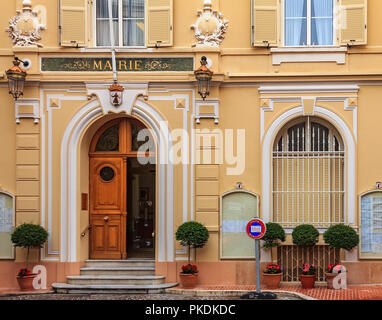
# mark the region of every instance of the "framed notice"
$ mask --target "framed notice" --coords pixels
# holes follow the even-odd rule
[[[11,242],[11,234],[13,230],[14,224],[14,200],[13,196],[9,195],[10,194],[4,192],[0,192],[0,259],[14,259],[14,248]]]
[[[382,259],[382,191],[374,191],[376,192],[371,192],[361,195],[360,200],[360,233],[361,237],[360,246],[360,258],[378,258]]]
[[[246,232],[246,228],[249,221],[258,216],[259,211],[258,204],[258,196],[248,191],[240,190],[236,190],[224,194],[221,199],[221,219],[220,223],[221,233],[220,246],[221,250],[220,254],[222,259],[253,259],[255,255],[254,250],[254,240],[249,238]]]

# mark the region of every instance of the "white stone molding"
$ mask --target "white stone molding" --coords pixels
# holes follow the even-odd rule
[[[214,119],[215,124],[219,124],[219,108],[220,100],[218,99],[208,99],[204,100],[200,99],[196,99],[196,113],[195,120],[197,124],[200,124],[200,119]],[[201,107],[210,107],[208,106],[212,106],[214,110],[212,113],[201,113]]]
[[[41,30],[45,29],[44,25],[40,24],[38,16],[36,11],[32,11],[31,4],[31,0],[24,0],[23,3],[22,13],[19,9],[15,12],[18,14],[9,20],[9,26],[6,30],[9,34],[9,36],[12,40],[14,45],[17,46],[27,47],[32,46],[43,47],[37,41],[41,40]]]
[[[306,48],[271,48],[272,58],[272,65],[281,65],[281,63],[290,62],[299,62],[297,63],[306,62],[335,62],[338,64],[346,64],[346,55],[347,49],[346,47],[334,48],[315,48],[310,47]]]
[[[104,115],[110,112],[115,113],[119,113],[124,112],[127,114],[131,114],[134,103],[139,95],[147,96],[148,90],[148,83],[132,83],[128,84],[118,83],[124,88],[122,102],[124,103],[120,106],[116,106],[111,103],[110,98],[110,93],[109,88],[112,83],[108,84],[103,84],[87,83],[86,85],[89,95],[96,95],[101,103],[102,108]]]
[[[79,230],[77,230],[77,196],[78,192],[77,187],[77,169],[78,145],[83,134],[89,126],[104,115],[104,110],[97,100],[92,100],[84,105],[73,117],[67,125],[62,141],[61,148],[61,228],[60,243],[61,245],[60,256],[61,261],[75,262],[78,261],[77,247]],[[174,206],[173,195],[173,167],[171,162],[166,162],[169,155],[169,148],[172,144],[171,136],[166,122],[160,114],[148,104],[138,99],[132,107],[130,114],[146,122],[153,131],[157,142],[158,158],[160,162],[157,166],[158,180],[158,261],[174,261],[173,223]]]
[[[15,101],[15,113],[16,123],[18,124],[20,123],[20,119],[25,118],[30,118],[34,119],[34,123],[38,124],[39,122],[39,99],[33,98],[22,98]]]
[[[354,139],[357,141],[358,98],[359,86],[352,84],[344,84],[322,85],[309,84],[305,85],[297,85],[293,86],[289,85],[283,86],[263,86],[259,87],[260,99],[260,140],[263,140],[265,128],[264,117],[264,112],[272,112],[274,108],[274,103],[281,102],[286,102],[299,104],[303,106],[305,99],[311,99],[315,101],[313,111],[313,115],[316,109],[314,108],[322,102],[336,102],[340,101],[344,103],[344,110],[351,111],[353,112],[353,131]],[[343,95],[323,95],[326,93],[337,93]],[[283,96],[275,96],[271,94],[283,94]],[[304,96],[301,94],[307,94],[311,94],[311,96]]]
[[[200,47],[219,47],[220,43],[224,40],[228,27],[229,21],[223,18],[222,13],[216,11],[212,11],[212,7],[211,0],[204,0],[204,6],[203,11],[198,11],[198,18],[195,24],[191,25],[191,29],[195,30],[195,37],[197,41],[193,46]]]
[[[356,173],[355,169],[356,161],[356,141],[353,133],[344,121],[336,114],[326,108],[315,106],[314,113],[330,122],[337,128],[341,135],[346,146],[347,159],[345,163],[346,179],[346,192],[345,201],[346,205],[345,210],[347,218],[346,224],[355,225],[356,203],[355,185],[356,179]],[[286,111],[274,120],[266,132],[264,136],[262,147],[262,218],[266,222],[271,222],[272,206],[271,197],[272,193],[271,184],[273,180],[273,176],[271,166],[271,155],[275,136],[286,123],[295,118],[303,115],[303,107],[299,106]],[[292,232],[288,228],[287,232]]]

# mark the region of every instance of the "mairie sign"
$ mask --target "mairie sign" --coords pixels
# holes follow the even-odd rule
[[[174,57],[170,58],[158,57],[128,57],[126,58],[116,58],[116,65],[117,71],[122,72],[172,72],[176,71],[189,72],[194,70],[194,57]],[[44,72],[107,72],[113,71],[112,62],[112,58],[100,57],[41,57],[41,71]]]

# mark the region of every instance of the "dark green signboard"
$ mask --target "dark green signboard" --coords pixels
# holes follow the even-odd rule
[[[193,71],[194,67],[194,59],[190,57],[162,58],[145,57],[139,58],[135,57],[133,58],[117,58],[116,63],[117,71],[122,72],[148,72],[181,71],[186,72]],[[112,58],[93,58],[85,57],[87,58],[64,57],[43,57],[41,60],[41,71],[70,72],[99,72],[112,71]]]

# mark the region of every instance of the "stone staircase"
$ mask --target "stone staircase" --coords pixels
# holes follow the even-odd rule
[[[165,283],[165,276],[155,276],[155,261],[147,259],[130,259],[126,260],[87,260],[84,268],[80,268],[80,275],[74,276],[67,276],[67,283],[57,283],[51,284],[56,293],[80,294],[120,294],[153,293],[162,293],[168,288],[178,285],[178,283]]]

